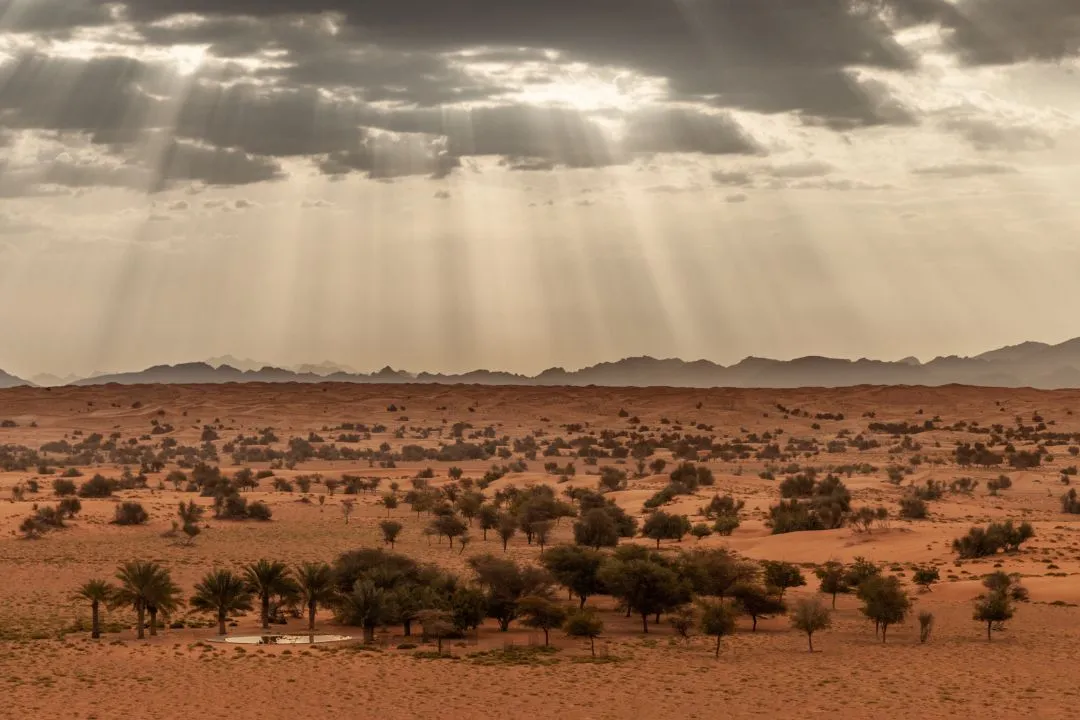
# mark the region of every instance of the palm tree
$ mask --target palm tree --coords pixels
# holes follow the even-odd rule
[[[159,567],[149,593],[146,606],[150,621],[149,625],[151,638],[157,635],[157,618],[159,613],[166,618],[170,615],[183,603],[180,588],[172,581],[170,573],[166,568]]]
[[[222,636],[226,635],[226,621],[230,613],[250,610],[252,606],[252,593],[242,577],[226,569],[217,569],[207,573],[195,587],[195,594],[190,601],[193,608],[197,610],[216,613],[218,622],[218,634]]]
[[[269,630],[270,607],[271,598],[275,596],[286,596],[295,595],[297,591],[296,584],[292,578],[290,569],[283,562],[262,559],[243,568],[245,580],[249,590],[259,598],[261,605],[261,621],[263,630]]]
[[[315,617],[318,604],[328,604],[334,602],[337,597],[337,590],[335,585],[333,572],[330,566],[323,562],[317,563],[307,562],[298,566],[296,570],[297,580],[301,597],[308,609],[309,621],[309,631],[313,632],[315,628]]]
[[[137,639],[144,639],[145,617],[149,610],[153,621],[159,611],[169,612],[176,607],[178,603],[176,595],[178,590],[172,582],[168,571],[158,563],[149,561],[131,561],[120,565],[116,574],[119,584],[109,599],[109,606],[114,607],[130,606],[135,610],[137,617]],[[151,635],[156,634],[155,628],[151,624]]]
[[[99,639],[101,635],[100,626],[100,605],[109,601],[112,596],[113,588],[107,581],[100,579],[93,579],[83,584],[75,594],[75,599],[89,601],[91,605],[92,617],[92,639]]]

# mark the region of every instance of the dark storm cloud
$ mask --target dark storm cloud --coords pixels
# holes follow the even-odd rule
[[[894,122],[895,115],[881,111],[882,101],[849,70],[856,65],[907,71],[917,64],[894,39],[892,29],[866,3],[849,0],[697,0],[622,0],[615,9],[608,0],[479,0],[464,5],[443,0],[397,0],[390,2],[323,0],[301,3],[291,0],[127,0],[129,17],[146,24],[180,13],[197,13],[215,20],[207,24],[208,38],[220,41],[219,21],[251,23],[253,17],[276,23],[293,23],[297,13],[335,12],[345,19],[347,33],[382,48],[406,53],[433,54],[476,48],[511,49],[550,49],[562,52],[567,59],[631,68],[650,76],[666,78],[677,97],[709,100],[719,105],[768,112],[798,112],[825,124],[849,127]],[[340,57],[328,62],[297,63],[296,71],[317,85],[321,76],[340,75]],[[189,42],[196,40],[198,28],[182,29]],[[153,38],[163,31],[154,29],[147,37]]]
[[[631,117],[628,123],[626,147],[630,152],[651,153],[696,153],[721,155],[728,154],[759,154],[765,151],[733,118],[725,114],[706,114],[692,111],[672,109],[641,112]]]
[[[88,0],[0,0],[0,32],[38,33],[52,35],[65,35],[75,28],[106,25],[113,21],[110,8],[106,5]]]

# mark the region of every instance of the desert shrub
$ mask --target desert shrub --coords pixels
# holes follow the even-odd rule
[[[1080,499],[1078,496],[1076,489],[1071,489],[1061,496],[1061,500],[1062,512],[1070,514],[1080,514]]]
[[[926,519],[928,516],[928,508],[927,504],[922,498],[915,495],[908,495],[900,499],[899,517],[914,520]]]
[[[79,487],[78,496],[84,498],[103,498],[111,496],[117,484],[115,480],[109,479],[99,474],[95,474],[92,478],[86,481]]]
[[[1019,550],[1020,545],[1034,536],[1034,528],[1026,521],[1014,526],[1013,520],[1008,520],[1003,523],[992,522],[986,528],[972,527],[968,534],[953,541],[952,548],[961,558],[969,559],[991,556],[1002,550],[1010,552]]]
[[[940,580],[940,574],[938,568],[933,566],[923,566],[916,569],[912,578],[913,583],[921,587],[926,591],[930,591],[932,585],[936,583]]]
[[[269,521],[272,517],[272,512],[269,506],[264,501],[255,501],[247,505],[247,516],[252,519],[260,521]]]
[[[923,611],[918,614],[918,619],[920,627],[919,636],[920,643],[925,643],[929,640],[934,624],[935,619],[933,613],[928,611]]]
[[[745,507],[745,502],[740,500],[736,500],[730,495],[723,495],[715,494],[708,504],[701,509],[700,513],[710,520],[715,518],[728,517],[738,517],[740,511]]]
[[[64,517],[73,518],[80,512],[82,508],[81,503],[78,498],[72,497],[65,497],[57,503],[57,510],[62,513]]]
[[[740,526],[740,519],[736,516],[720,516],[715,522],[712,529],[718,534],[722,536],[729,536]]]
[[[149,520],[149,515],[142,505],[136,502],[125,501],[115,508],[113,524],[126,526],[129,525],[139,525],[144,524]]]
[[[698,540],[700,540],[710,536],[714,533],[714,529],[705,523],[697,523],[691,528],[690,533],[693,536]]]

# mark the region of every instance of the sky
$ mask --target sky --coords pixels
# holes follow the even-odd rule
[[[1062,0],[0,0],[0,368],[21,376],[127,370],[231,354],[284,366],[329,360],[365,371],[384,367],[450,372],[486,368],[528,373],[644,355],[733,363],[746,356],[921,357],[967,355],[1026,340],[1059,342],[1079,335],[1080,188],[1080,1]]]

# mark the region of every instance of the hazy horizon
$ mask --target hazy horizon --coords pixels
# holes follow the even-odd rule
[[[136,372],[157,366],[172,366],[195,363],[207,363],[217,367],[228,365],[240,370],[256,370],[265,367],[296,370],[328,365],[333,365],[340,371],[356,374],[373,374],[387,368],[412,374],[426,373],[448,375],[462,374],[474,371],[506,372],[526,376],[535,376],[549,369],[561,369],[572,372],[604,363],[614,363],[624,360],[647,357],[659,360],[680,360],[685,362],[706,361],[720,365],[729,366],[751,357],[782,361],[789,361],[809,357],[820,357],[856,361],[862,359],[893,362],[914,358],[924,364],[938,357],[971,357],[1002,348],[1028,343],[1040,343],[1052,346],[1075,339],[1070,337],[1051,342],[1037,339],[1023,340],[961,353],[939,353],[923,356],[911,355],[891,357],[855,356],[844,356],[819,353],[805,353],[782,357],[750,353],[725,362],[712,358],[640,354],[598,359],[580,365],[552,364],[532,370],[520,370],[498,367],[479,366],[449,370],[424,367],[408,367],[387,363],[365,366],[330,358],[318,360],[307,359],[294,362],[276,362],[265,358],[249,357],[233,353],[223,353],[205,357],[168,359],[137,366],[97,369],[85,372],[32,372],[18,373],[0,366],[0,370],[5,370],[26,380],[47,375],[62,379],[74,377],[81,379],[94,376]]]
[[[0,0],[0,328],[0,368],[21,377],[126,371],[229,354],[282,366],[333,361],[367,372],[384,366],[452,374],[483,368],[532,375],[555,365],[570,369],[641,355],[732,364],[747,356],[897,359],[976,354],[1029,340],[1057,343],[1080,335],[1080,323],[1071,317],[1080,257],[1080,3],[1064,0],[1012,0],[664,0],[625,0],[613,14],[604,0],[478,0],[465,7],[429,0],[378,3],[353,0]]]

